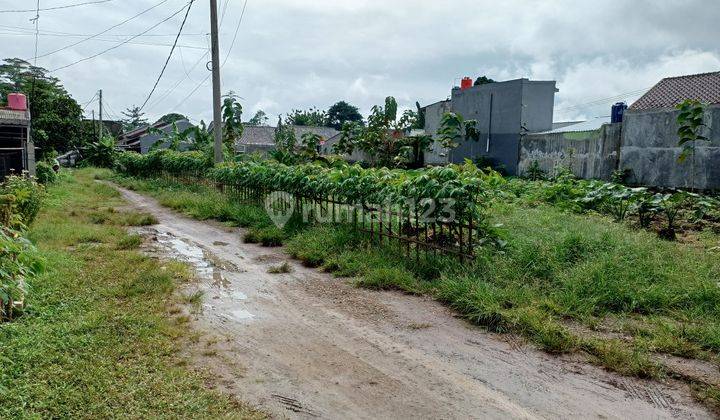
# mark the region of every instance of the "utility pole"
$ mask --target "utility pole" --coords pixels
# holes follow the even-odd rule
[[[103,132],[103,92],[101,88],[99,91],[99,136],[98,140],[102,140]]]
[[[217,0],[210,0],[211,34],[212,75],[213,89],[213,110],[214,116],[213,123],[214,145],[214,158],[216,163],[223,162],[222,143],[221,99],[221,90],[219,52],[218,19],[217,12]]]

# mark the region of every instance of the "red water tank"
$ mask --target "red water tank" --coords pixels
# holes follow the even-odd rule
[[[8,107],[13,110],[18,110],[23,111],[27,110],[27,99],[25,95],[20,93],[10,93],[7,98],[8,100]]]
[[[467,77],[464,77],[461,81],[461,90],[465,90],[473,86],[473,82],[471,78]]]

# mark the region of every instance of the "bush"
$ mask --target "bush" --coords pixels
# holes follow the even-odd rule
[[[33,180],[33,179],[21,176],[8,176],[3,184],[0,184],[0,209],[0,218],[3,225],[12,227],[22,230],[31,224],[39,212],[44,194],[44,187]]]
[[[283,231],[273,226],[274,227],[252,228],[244,235],[243,239],[245,243],[259,243],[266,247],[273,247],[282,246],[285,236]]]
[[[50,164],[46,162],[42,161],[37,163],[36,170],[36,178],[38,183],[45,185],[53,183],[57,180],[57,175]]]
[[[17,231],[0,226],[0,320],[12,318],[14,302],[21,300],[25,292],[25,285],[28,280],[43,270],[42,260],[37,255],[34,247],[29,241],[21,237]]]

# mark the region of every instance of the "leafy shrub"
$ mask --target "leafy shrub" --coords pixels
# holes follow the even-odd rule
[[[252,228],[244,235],[243,240],[246,243],[259,243],[266,247],[273,247],[282,246],[285,236],[282,230],[281,230],[273,226],[271,227],[266,227],[260,228],[256,227]]]
[[[50,164],[46,162],[42,161],[37,163],[36,170],[36,178],[38,183],[45,185],[53,183],[57,180],[57,175]]]
[[[32,179],[22,176],[8,176],[4,183],[0,184],[0,207],[5,209],[0,211],[2,215],[2,221],[4,225],[22,229],[30,225],[37,215],[40,209],[44,195],[44,187]]]
[[[25,239],[16,231],[0,226],[0,320],[12,318],[14,302],[22,299],[26,288],[26,281],[43,271],[43,264],[31,243]]]
[[[118,153],[115,148],[115,140],[111,137],[104,137],[98,141],[90,143],[82,149],[82,153],[83,163],[93,166],[111,168],[115,165],[116,158]]]

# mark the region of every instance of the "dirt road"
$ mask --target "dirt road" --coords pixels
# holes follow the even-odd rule
[[[480,418],[710,418],[714,416],[690,397],[688,390],[677,384],[662,384],[622,377],[570,358],[559,358],[540,352],[512,337],[489,334],[453,316],[451,311],[431,300],[389,292],[375,292],[355,288],[347,281],[310,269],[288,259],[281,249],[270,249],[242,243],[238,230],[188,219],[158,205],[154,200],[123,189],[122,194],[135,207],[156,214],[160,224],[143,229],[151,251],[193,263],[200,277],[196,288],[204,292],[202,310],[194,314],[192,325],[203,336],[192,352],[195,362],[211,371],[222,389],[281,418]],[[268,274],[268,268],[288,260],[294,269],[289,274]]]

